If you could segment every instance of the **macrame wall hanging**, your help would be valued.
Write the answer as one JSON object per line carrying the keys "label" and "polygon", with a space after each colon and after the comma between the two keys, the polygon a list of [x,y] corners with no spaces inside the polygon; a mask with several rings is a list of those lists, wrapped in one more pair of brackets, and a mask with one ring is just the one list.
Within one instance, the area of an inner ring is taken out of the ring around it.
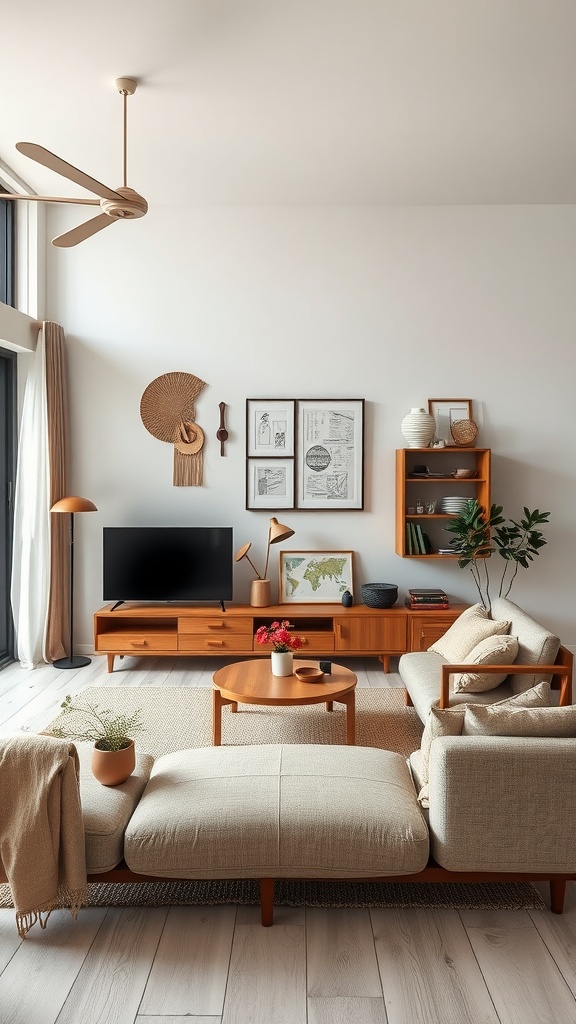
{"label": "macrame wall hanging", "polygon": [[143,424],[152,435],[159,440],[174,444],[173,486],[201,486],[203,481],[203,457],[204,433],[195,421],[194,400],[205,385],[204,381],[194,375],[182,372],[171,372],[158,377],[149,384],[143,393],[140,404],[140,413]]}

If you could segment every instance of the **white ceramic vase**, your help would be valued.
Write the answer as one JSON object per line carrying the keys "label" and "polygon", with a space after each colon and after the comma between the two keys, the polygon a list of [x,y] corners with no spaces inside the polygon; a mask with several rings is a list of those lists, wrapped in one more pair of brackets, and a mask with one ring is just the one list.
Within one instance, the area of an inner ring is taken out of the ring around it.
{"label": "white ceramic vase", "polygon": [[272,651],[271,656],[271,667],[273,675],[281,677],[291,676],[293,673],[293,654],[291,651],[287,652],[280,652]]}
{"label": "white ceramic vase", "polygon": [[413,448],[428,447],[434,436],[435,430],[435,422],[434,417],[423,408],[412,408],[402,421],[401,426],[401,431],[407,443],[407,446]]}

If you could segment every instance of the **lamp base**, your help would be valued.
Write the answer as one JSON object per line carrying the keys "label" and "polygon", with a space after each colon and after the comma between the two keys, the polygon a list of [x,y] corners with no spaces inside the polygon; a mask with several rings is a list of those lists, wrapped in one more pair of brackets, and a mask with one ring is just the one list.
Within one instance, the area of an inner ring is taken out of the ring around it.
{"label": "lamp base", "polygon": [[265,607],[271,605],[271,587],[270,580],[264,579],[253,580],[251,585],[250,604],[253,607]]}
{"label": "lamp base", "polygon": [[83,656],[74,656],[58,659],[52,663],[54,667],[61,669],[74,669],[86,666],[91,663],[91,659]]}

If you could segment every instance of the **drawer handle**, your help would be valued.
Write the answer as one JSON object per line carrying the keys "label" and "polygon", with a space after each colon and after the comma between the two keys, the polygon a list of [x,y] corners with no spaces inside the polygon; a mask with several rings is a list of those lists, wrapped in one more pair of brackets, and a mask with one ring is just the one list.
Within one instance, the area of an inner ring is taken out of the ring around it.
{"label": "drawer handle", "polygon": [[208,623],[208,628],[211,629],[224,629],[225,627],[225,623],[223,622],[217,622],[213,623]]}
{"label": "drawer handle", "polygon": [[207,646],[216,647],[220,647],[224,646],[224,641],[222,640],[208,640],[207,642],[206,640]]}
{"label": "drawer handle", "polygon": [[340,624],[336,624],[335,629],[336,639],[340,641],[341,639],[342,641],[342,627]]}
{"label": "drawer handle", "polygon": [[147,642],[148,641],[145,640],[141,641],[130,641],[130,646],[138,648],[142,648],[147,646]]}

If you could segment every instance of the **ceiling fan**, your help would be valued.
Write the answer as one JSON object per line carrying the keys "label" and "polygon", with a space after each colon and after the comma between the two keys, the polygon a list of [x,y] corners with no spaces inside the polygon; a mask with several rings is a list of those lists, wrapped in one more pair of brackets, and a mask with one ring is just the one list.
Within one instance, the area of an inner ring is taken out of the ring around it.
{"label": "ceiling fan", "polygon": [[15,143],[18,151],[97,195],[101,199],[52,197],[24,194],[0,193],[1,199],[74,204],[88,206],[100,206],[102,213],[52,240],[52,244],[59,247],[71,247],[90,237],[118,220],[139,218],[146,214],[149,206],[144,198],[127,185],[127,97],[133,95],[137,86],[137,80],[124,77],[116,79],[115,84],[118,91],[123,98],[123,185],[115,190],[108,187],[41,146],[33,143],[23,142]]}

